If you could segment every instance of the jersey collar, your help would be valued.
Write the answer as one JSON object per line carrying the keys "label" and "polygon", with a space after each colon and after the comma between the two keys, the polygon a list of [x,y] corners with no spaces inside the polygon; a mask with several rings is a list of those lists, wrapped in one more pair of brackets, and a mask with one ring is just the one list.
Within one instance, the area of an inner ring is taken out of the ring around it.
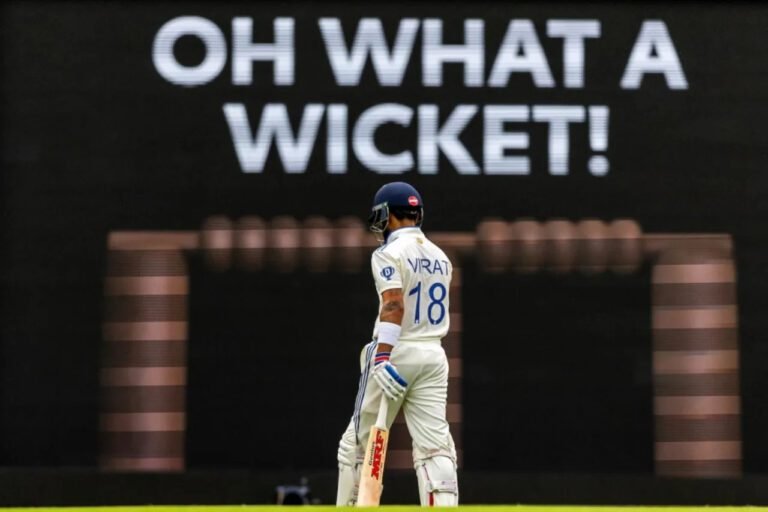
{"label": "jersey collar", "polygon": [[386,242],[388,244],[403,236],[412,235],[423,235],[423,234],[419,226],[407,226],[405,227],[399,228],[395,231],[391,232]]}

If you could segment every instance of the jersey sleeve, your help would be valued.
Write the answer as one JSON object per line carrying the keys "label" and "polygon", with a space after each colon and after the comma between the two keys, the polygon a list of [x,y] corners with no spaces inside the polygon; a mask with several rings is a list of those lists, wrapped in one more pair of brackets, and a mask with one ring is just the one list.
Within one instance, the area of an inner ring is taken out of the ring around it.
{"label": "jersey sleeve", "polygon": [[401,272],[397,259],[393,256],[385,251],[378,250],[373,253],[371,261],[372,268],[372,272],[377,291],[379,295],[388,289],[403,288]]}

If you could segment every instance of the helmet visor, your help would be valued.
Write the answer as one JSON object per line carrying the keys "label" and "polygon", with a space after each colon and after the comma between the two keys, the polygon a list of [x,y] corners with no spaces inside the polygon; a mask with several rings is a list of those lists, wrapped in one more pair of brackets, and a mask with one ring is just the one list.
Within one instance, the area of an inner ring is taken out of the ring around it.
{"label": "helmet visor", "polygon": [[389,217],[389,207],[387,202],[384,202],[373,207],[368,220],[369,230],[375,233],[384,233],[388,225]]}

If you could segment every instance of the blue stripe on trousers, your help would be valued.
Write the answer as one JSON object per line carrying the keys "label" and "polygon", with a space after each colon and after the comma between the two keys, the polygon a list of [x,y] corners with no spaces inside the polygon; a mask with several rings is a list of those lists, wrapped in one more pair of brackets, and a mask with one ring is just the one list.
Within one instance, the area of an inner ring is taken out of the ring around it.
{"label": "blue stripe on trousers", "polygon": [[376,342],[371,342],[366,350],[365,365],[361,374],[358,393],[356,400],[355,409],[353,417],[354,421],[356,438],[359,443],[359,427],[362,404],[367,383],[370,366],[370,361],[376,346]]}

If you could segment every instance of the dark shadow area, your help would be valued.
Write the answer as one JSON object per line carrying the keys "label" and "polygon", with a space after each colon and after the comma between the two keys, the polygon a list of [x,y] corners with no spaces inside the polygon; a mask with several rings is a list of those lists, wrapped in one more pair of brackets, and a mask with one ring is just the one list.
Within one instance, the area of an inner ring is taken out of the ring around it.
{"label": "dark shadow area", "polygon": [[608,273],[592,276],[575,273],[560,276],[545,272],[533,275],[485,274],[469,263],[465,272],[464,301],[464,396],[465,460],[467,469],[530,472],[628,473],[649,474],[653,472],[653,424],[651,367],[650,278],[648,270],[627,276]]}
{"label": "dark shadow area", "polygon": [[317,468],[335,468],[338,441],[352,414],[359,376],[359,353],[363,345],[368,343],[378,303],[368,274],[325,274],[228,271],[217,273],[207,269],[196,258],[191,264],[190,327],[188,404],[189,417],[187,445],[189,468],[217,467],[282,470]]}

